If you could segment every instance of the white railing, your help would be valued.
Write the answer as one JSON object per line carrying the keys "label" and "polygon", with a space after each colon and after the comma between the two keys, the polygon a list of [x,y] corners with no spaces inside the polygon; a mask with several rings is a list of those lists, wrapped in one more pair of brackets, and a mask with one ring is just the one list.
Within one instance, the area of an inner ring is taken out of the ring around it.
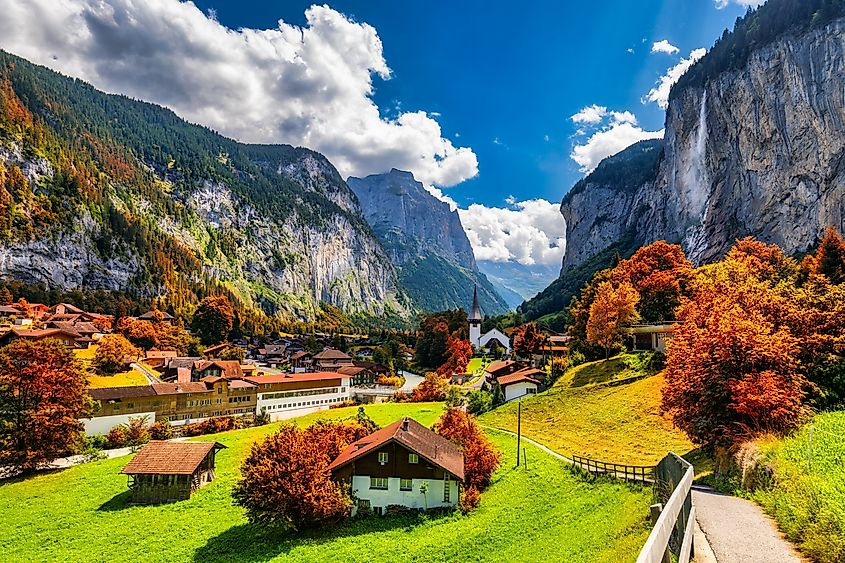
{"label": "white railing", "polygon": [[692,465],[674,454],[669,454],[686,467],[684,474],[675,487],[669,499],[662,508],[659,516],[650,534],[637,559],[637,563],[661,563],[668,560],[667,555],[673,534],[678,530],[679,516],[683,526],[678,554],[678,563],[688,563],[693,553],[693,542],[695,515],[695,508],[691,503],[691,489],[694,478],[694,471]]}

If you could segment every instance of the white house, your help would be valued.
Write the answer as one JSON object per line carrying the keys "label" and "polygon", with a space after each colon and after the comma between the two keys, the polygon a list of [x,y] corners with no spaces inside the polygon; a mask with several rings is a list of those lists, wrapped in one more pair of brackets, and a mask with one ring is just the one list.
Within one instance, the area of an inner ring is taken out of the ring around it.
{"label": "white house", "polygon": [[257,392],[256,413],[261,413],[263,409],[269,414],[271,421],[282,420],[326,409],[333,405],[349,400],[351,396],[351,376],[333,372],[310,372],[302,373],[256,376],[243,378],[258,387]]}
{"label": "white house", "polygon": [[329,468],[334,480],[350,484],[353,497],[358,501],[352,512],[370,510],[379,515],[385,514],[391,506],[415,510],[455,507],[458,501],[460,485],[464,478],[464,459],[461,448],[410,418],[405,417],[382,429],[351,444],[333,461]]}
{"label": "white house", "polygon": [[486,349],[490,347],[494,341],[509,355],[511,352],[510,339],[503,333],[497,329],[494,328],[483,335],[479,337],[479,348],[483,348]]}
{"label": "white house", "polygon": [[674,322],[667,322],[663,323],[633,325],[626,328],[625,332],[633,337],[634,350],[655,350],[665,353],[667,342],[673,338],[675,329],[678,323]]}
{"label": "white house", "polygon": [[531,368],[527,368],[511,374],[499,377],[497,380],[503,392],[505,401],[508,402],[529,395],[536,394],[540,385],[540,377],[542,377],[542,371]]}

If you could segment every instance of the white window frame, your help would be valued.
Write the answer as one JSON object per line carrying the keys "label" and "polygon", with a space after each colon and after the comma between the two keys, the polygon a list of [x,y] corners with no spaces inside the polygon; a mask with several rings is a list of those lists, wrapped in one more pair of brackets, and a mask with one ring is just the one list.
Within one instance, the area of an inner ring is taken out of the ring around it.
{"label": "white window frame", "polygon": [[389,486],[389,482],[388,478],[378,477],[370,477],[370,490],[388,490]]}
{"label": "white window frame", "polygon": [[400,478],[400,483],[399,490],[402,491],[408,492],[413,490],[413,479]]}
{"label": "white window frame", "polygon": [[378,452],[378,462],[382,465],[388,463],[389,459],[389,457],[388,452]]}
{"label": "white window frame", "polygon": [[409,453],[408,458],[408,463],[411,464],[418,464],[419,462],[419,458],[418,454],[414,453]]}

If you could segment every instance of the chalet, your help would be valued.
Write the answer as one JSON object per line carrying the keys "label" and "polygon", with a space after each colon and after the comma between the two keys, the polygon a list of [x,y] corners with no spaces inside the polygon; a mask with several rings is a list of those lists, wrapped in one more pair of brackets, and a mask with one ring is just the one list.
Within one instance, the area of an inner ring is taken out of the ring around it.
{"label": "chalet", "polygon": [[264,361],[271,366],[277,366],[287,362],[287,345],[283,344],[267,344],[263,350]]}
{"label": "chalet", "polygon": [[291,368],[296,372],[304,371],[312,366],[313,360],[313,356],[305,351],[299,351],[292,354],[290,357]]}
{"label": "chalet", "polygon": [[569,342],[572,338],[567,335],[557,334],[547,336],[547,344],[546,351],[553,357],[559,357],[564,356],[568,353]]}
{"label": "chalet", "polygon": [[239,362],[234,360],[203,360],[194,362],[191,373],[190,381],[199,381],[207,377],[222,377],[228,379],[234,379],[243,378],[243,371]]}
{"label": "chalet", "polygon": [[30,314],[34,319],[39,320],[43,318],[44,316],[49,314],[51,309],[47,305],[40,303],[29,303],[28,306]]}
{"label": "chalet", "polygon": [[410,418],[406,417],[382,429],[351,444],[329,466],[333,479],[350,485],[352,494],[357,503],[352,512],[371,510],[381,516],[394,508],[418,510],[453,507],[457,504],[460,486],[464,478],[464,455],[458,446]]}
{"label": "chalet", "polygon": [[352,357],[342,351],[334,349],[327,349],[318,353],[313,356],[313,362],[316,369],[328,371],[337,369],[344,366],[352,366],[353,362]]}
{"label": "chalet", "polygon": [[22,311],[14,307],[10,306],[0,306],[0,321],[8,322],[20,316],[25,315]]}
{"label": "chalet", "polygon": [[536,394],[544,379],[545,373],[540,370],[532,368],[526,368],[508,375],[504,375],[498,378],[497,381],[501,388],[506,402],[512,401],[528,395]]}
{"label": "chalet", "polygon": [[353,366],[365,368],[373,373],[377,376],[388,376],[392,374],[388,366],[380,363],[368,361],[359,361],[355,360],[357,361],[353,361]]}
{"label": "chalet", "polygon": [[32,340],[41,340],[49,338],[60,340],[67,348],[75,348],[79,347],[76,341],[81,335],[74,332],[58,329],[37,329],[33,330],[14,328],[0,336],[0,346],[4,346],[17,339]]}
{"label": "chalet", "polygon": [[350,366],[339,367],[336,371],[341,374],[349,376],[353,379],[351,385],[354,387],[373,384],[376,382],[377,378],[376,374],[372,371],[364,367],[360,367],[354,365]]}
{"label": "chalet", "polygon": [[507,354],[511,354],[510,338],[497,329],[494,328],[483,335],[479,339],[479,349],[488,350],[488,351],[495,346],[497,346]]}
{"label": "chalet", "polygon": [[174,350],[148,350],[143,361],[145,364],[155,369],[162,369],[166,366],[170,359],[176,358],[178,356],[178,352]]}
{"label": "chalet", "polygon": [[674,322],[666,322],[662,323],[633,325],[626,328],[625,332],[633,338],[633,346],[634,350],[650,350],[659,351],[665,353],[667,344],[673,337],[675,329],[678,323]]}
{"label": "chalet", "polygon": [[80,321],[74,322],[62,321],[58,321],[51,318],[44,323],[44,327],[48,329],[58,329],[77,333],[81,336],[91,338],[95,335],[101,335],[102,331],[93,323],[88,321]]}
{"label": "chalet", "polygon": [[153,321],[160,317],[162,323],[171,324],[175,318],[175,317],[165,311],[152,310],[146,312],[142,314],[137,317],[138,320]]}
{"label": "chalet", "polygon": [[255,409],[257,413],[265,411],[270,415],[271,421],[281,420],[326,409],[333,405],[349,400],[352,377],[335,372],[312,372],[302,373],[257,376],[244,379],[257,386],[257,400]]}
{"label": "chalet", "polygon": [[154,504],[179,501],[188,499],[194,491],[211,482],[215,476],[215,457],[217,451],[227,447],[217,442],[186,442],[152,441],[145,445],[120,472],[128,476],[131,496],[130,504]]}
{"label": "chalet", "polygon": [[485,374],[488,381],[492,383],[496,379],[501,376],[510,374],[526,367],[524,364],[511,360],[498,360],[490,363],[485,369]]}
{"label": "chalet", "polygon": [[69,314],[80,315],[86,313],[83,310],[73,305],[65,303],[61,303],[56,305],[53,309],[54,315],[65,315]]}
{"label": "chalet", "polygon": [[196,362],[202,361],[202,358],[196,357],[167,357],[165,361],[156,368],[163,375],[159,378],[166,382],[179,381],[190,381],[193,367]]}

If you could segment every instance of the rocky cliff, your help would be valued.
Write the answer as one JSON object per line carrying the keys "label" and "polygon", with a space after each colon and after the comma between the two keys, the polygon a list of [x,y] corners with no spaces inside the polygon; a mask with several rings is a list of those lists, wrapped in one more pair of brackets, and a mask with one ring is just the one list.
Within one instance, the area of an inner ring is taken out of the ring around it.
{"label": "rocky cliff", "polygon": [[443,310],[458,307],[466,308],[471,304],[473,287],[478,285],[480,304],[486,315],[493,315],[506,312],[509,308],[478,268],[473,251],[456,211],[450,210],[449,205],[435,198],[410,173],[393,169],[388,173],[348,179],[348,185],[355,192],[365,216],[393,262],[399,269],[400,277],[416,305],[428,311]]}
{"label": "rocky cliff", "polygon": [[65,289],[114,289],[145,298],[157,297],[168,307],[186,306],[210,285],[222,286],[247,307],[258,307],[266,313],[315,320],[324,301],[351,315],[410,317],[411,305],[388,256],[364,219],[356,197],[326,158],[310,150],[281,145],[244,145],[185,122],[171,112],[157,106],[99,92],[89,86],[0,51],[0,206],[5,206],[0,214],[0,276]]}

